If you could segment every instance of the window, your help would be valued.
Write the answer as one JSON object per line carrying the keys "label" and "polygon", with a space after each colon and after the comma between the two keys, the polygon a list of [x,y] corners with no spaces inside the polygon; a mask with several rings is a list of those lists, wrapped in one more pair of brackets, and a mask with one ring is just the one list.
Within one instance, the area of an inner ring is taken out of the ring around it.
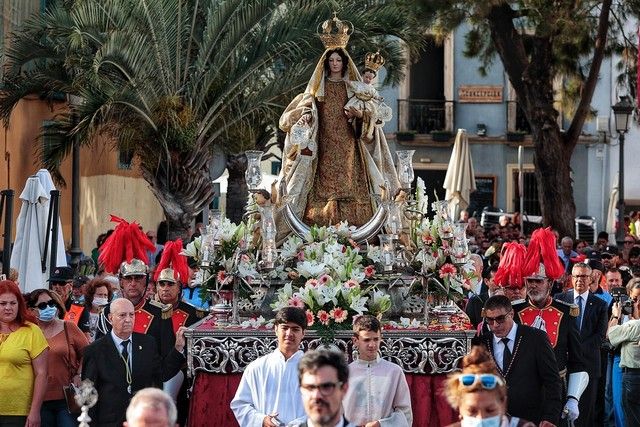
{"label": "window", "polygon": [[[530,215],[541,216],[541,211],[538,195],[538,189],[534,166],[532,164],[523,165],[523,187],[524,215]],[[507,173],[509,181],[507,187],[507,212],[514,212],[520,210],[520,192],[518,174],[518,166],[513,164],[507,164]]]}

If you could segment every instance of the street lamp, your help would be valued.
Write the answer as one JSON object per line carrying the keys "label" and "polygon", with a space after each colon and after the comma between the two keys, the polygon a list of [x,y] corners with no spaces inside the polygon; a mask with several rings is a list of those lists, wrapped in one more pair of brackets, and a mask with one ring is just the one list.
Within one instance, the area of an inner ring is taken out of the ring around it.
{"label": "street lamp", "polygon": [[624,188],[624,147],[625,135],[628,131],[630,115],[633,113],[634,107],[627,96],[621,96],[619,102],[612,106],[615,122],[615,128],[619,136],[619,166],[618,205],[618,226],[616,232],[616,239],[619,249],[623,245],[625,234],[624,213],[625,215]]}
{"label": "street lamp", "polygon": [[[72,226],[71,247],[69,250],[71,257],[70,263],[74,268],[78,265],[82,255],[82,251],[80,247],[80,147],[78,139],[76,135],[72,135],[69,137],[73,139],[72,154],[72,220]],[[68,93],[68,101],[72,116],[72,124],[74,127],[77,125],[78,117],[75,109],[83,104],[84,99]]]}

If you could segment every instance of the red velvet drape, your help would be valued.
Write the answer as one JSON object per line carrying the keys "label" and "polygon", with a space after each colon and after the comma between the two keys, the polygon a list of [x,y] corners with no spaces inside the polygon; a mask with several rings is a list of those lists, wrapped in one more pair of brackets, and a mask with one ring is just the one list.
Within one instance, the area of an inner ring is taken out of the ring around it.
{"label": "red velvet drape", "polygon": [[[241,379],[241,374],[215,375],[202,373],[197,375],[190,401],[189,427],[239,427],[229,406]],[[442,388],[447,375],[420,375],[406,374],[411,396],[414,421],[413,427],[434,427],[445,426],[457,421],[457,413],[448,404],[442,394]]]}

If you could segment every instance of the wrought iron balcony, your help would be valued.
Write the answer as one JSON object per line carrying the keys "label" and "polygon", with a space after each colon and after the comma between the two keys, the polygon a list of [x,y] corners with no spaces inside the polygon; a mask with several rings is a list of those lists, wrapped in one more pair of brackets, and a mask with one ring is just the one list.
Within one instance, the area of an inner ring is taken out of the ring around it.
{"label": "wrought iron balcony", "polygon": [[404,132],[413,131],[419,134],[428,134],[433,131],[447,130],[452,126],[448,126],[447,120],[453,122],[453,105],[454,101],[427,99],[398,99],[398,107],[397,111],[398,123],[398,131]]}

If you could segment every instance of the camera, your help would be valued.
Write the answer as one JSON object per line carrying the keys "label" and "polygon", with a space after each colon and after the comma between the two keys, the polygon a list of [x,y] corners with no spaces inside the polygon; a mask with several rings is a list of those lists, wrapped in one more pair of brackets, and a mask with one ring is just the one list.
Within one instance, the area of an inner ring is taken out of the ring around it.
{"label": "camera", "polygon": [[610,293],[613,299],[613,302],[621,302],[621,310],[623,315],[633,315],[633,302],[627,295],[625,287],[615,287],[610,289]]}

